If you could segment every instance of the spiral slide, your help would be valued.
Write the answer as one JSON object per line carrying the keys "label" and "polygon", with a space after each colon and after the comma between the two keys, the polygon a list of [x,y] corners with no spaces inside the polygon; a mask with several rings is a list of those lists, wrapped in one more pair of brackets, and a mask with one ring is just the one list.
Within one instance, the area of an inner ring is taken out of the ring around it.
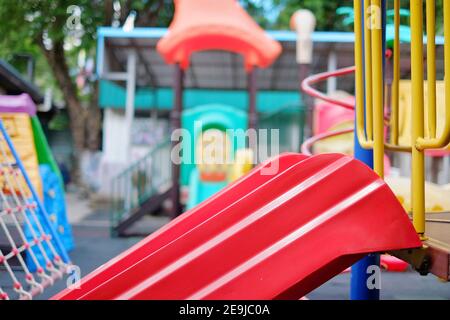
{"label": "spiral slide", "polygon": [[365,165],[345,155],[331,154],[310,157],[297,154],[284,154],[258,167],[208,200],[183,215],[84,278],[79,289],[68,289],[56,295],[55,299],[298,299],[334,276],[368,253],[417,247],[422,246],[405,212],[387,185]]}

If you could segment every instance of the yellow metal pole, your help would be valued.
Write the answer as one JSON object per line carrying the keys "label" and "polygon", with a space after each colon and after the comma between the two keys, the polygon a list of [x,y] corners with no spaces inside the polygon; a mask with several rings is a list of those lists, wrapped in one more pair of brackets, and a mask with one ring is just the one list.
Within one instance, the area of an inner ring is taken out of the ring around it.
{"label": "yellow metal pole", "polygon": [[369,26],[373,25],[371,20],[377,15],[373,15],[369,10],[373,8],[372,6],[373,2],[370,0],[364,0],[364,22],[365,29],[364,38],[365,56],[364,54],[365,62],[365,94],[366,98],[365,111],[365,123],[367,139],[372,141],[373,137],[373,88],[372,83],[373,79],[372,72],[372,35]]}
{"label": "yellow metal pole", "polygon": [[443,1],[444,7],[444,48],[445,78],[445,97],[446,101],[445,112],[445,123],[443,131],[439,138],[431,139],[425,139],[421,136],[416,142],[416,146],[419,150],[443,148],[447,146],[450,142],[450,81],[449,77],[450,73],[450,1]]}
{"label": "yellow metal pole", "polygon": [[357,125],[356,131],[359,142],[362,148],[367,149],[372,149],[373,145],[370,141],[367,140],[365,127],[364,114],[364,106],[365,102],[364,97],[364,74],[363,70],[364,66],[363,54],[362,27],[361,0],[354,0],[354,4],[355,20],[354,24],[355,42],[355,68],[356,66],[355,77],[356,105]]}
{"label": "yellow metal pole", "polygon": [[426,19],[427,27],[426,31],[427,35],[427,80],[428,88],[427,92],[428,98],[428,134],[430,138],[436,138],[436,69],[436,55],[435,32],[436,28],[435,5],[435,0],[426,0]]}
{"label": "yellow metal pole", "polygon": [[[411,67],[412,89],[412,142],[416,141],[424,136],[424,97],[423,44],[423,0],[410,0],[411,22]],[[424,183],[425,179],[424,170],[424,153],[415,147],[412,147],[412,183],[411,188],[413,219],[414,226],[418,234],[423,238],[425,231],[425,192]]]}
{"label": "yellow metal pole", "polygon": [[374,170],[380,177],[384,178],[384,99],[383,64],[383,50],[381,20],[382,16],[381,9],[381,0],[372,0],[372,4],[371,8],[372,12],[371,17],[372,21],[371,26],[372,65],[372,77],[373,93],[372,97],[373,101],[373,130],[374,152]]}
{"label": "yellow metal pole", "polygon": [[394,0],[394,19],[395,33],[393,49],[393,75],[392,92],[391,115],[391,133],[390,140],[392,145],[398,145],[399,141],[398,137],[399,135],[399,92],[400,70],[400,33],[399,29],[400,25],[400,0]]}
{"label": "yellow metal pole", "polygon": [[445,38],[444,40],[445,44],[444,51],[445,75],[446,73],[445,82],[445,107],[446,105],[445,125],[444,132],[442,136],[442,141],[441,141],[444,147],[450,143],[450,1],[444,1],[444,28]]}

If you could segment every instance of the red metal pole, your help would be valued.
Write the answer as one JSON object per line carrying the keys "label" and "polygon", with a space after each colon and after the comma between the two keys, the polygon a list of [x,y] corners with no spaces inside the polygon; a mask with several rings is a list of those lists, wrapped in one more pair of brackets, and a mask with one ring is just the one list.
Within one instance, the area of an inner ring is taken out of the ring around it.
{"label": "red metal pole", "polygon": [[317,98],[335,105],[340,106],[344,108],[353,110],[355,108],[354,104],[349,102],[329,97],[329,96],[313,88],[313,85],[321,82],[326,80],[331,77],[338,77],[355,73],[355,67],[353,66],[351,67],[343,68],[338,70],[327,72],[320,73],[315,75],[308,76],[301,84],[301,89],[305,94],[314,98]]}

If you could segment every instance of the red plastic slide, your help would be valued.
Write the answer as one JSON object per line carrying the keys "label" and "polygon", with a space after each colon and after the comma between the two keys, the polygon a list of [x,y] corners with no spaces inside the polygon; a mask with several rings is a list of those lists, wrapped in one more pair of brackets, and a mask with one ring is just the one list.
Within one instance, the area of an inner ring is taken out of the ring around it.
{"label": "red plastic slide", "polygon": [[[298,299],[342,271],[368,253],[417,247],[422,246],[406,214],[387,185],[371,170],[360,162],[348,156],[331,154],[308,157],[295,154],[285,154],[255,169],[249,174],[192,210],[184,214],[160,230],[84,278],[80,289],[64,290],[53,299]],[[263,175],[268,167],[279,169],[270,175]]]}

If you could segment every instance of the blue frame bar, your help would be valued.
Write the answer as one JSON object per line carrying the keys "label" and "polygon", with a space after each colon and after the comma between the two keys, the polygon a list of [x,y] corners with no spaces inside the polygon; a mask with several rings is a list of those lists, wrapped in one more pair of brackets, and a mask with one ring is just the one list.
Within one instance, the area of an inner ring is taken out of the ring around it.
{"label": "blue frame bar", "polygon": [[[372,266],[380,266],[380,258],[379,254],[370,254],[353,265],[351,269],[351,277],[350,300],[380,300],[380,290],[376,288],[370,290],[367,283],[372,274],[368,274],[368,268]],[[364,150],[359,143],[355,129],[354,139],[354,152],[355,158],[363,162],[373,169],[373,150]],[[382,18],[383,34],[383,52],[385,52],[386,22],[386,0],[383,0],[381,9],[383,14]],[[364,15],[364,0],[361,0],[363,13]],[[356,129],[356,112],[355,114],[355,127]],[[363,25],[365,22],[364,17],[362,21]],[[364,36],[364,27],[363,29],[363,38]],[[385,56],[382,61],[385,62]],[[364,37],[363,42],[364,44]]]}
{"label": "blue frame bar", "polygon": [[[97,63],[96,67],[97,75],[101,75],[103,70],[101,70],[104,62],[105,40],[107,38],[132,38],[155,39],[159,39],[167,33],[168,29],[164,28],[145,27],[135,28],[131,31],[125,31],[121,28],[111,27],[99,27],[97,30]],[[312,39],[314,43],[354,43],[354,32],[329,32],[317,31],[312,34]],[[297,36],[295,32],[286,30],[278,31],[270,30],[266,31],[267,35],[280,42],[291,42],[295,43],[297,40]],[[444,36],[436,36],[436,45],[444,45]],[[426,36],[423,37],[426,43]]]}
{"label": "blue frame bar", "polygon": [[43,219],[43,221],[48,229],[56,246],[56,248],[63,261],[68,264],[70,264],[70,259],[68,254],[64,246],[61,241],[57,232],[54,228],[49,218],[49,216],[38,195],[34,187],[16,150],[3,124],[3,120],[0,120],[0,130],[15,160],[17,165],[22,173],[26,183],[28,187],[32,194],[33,198],[37,205],[40,213],[41,212]]}

